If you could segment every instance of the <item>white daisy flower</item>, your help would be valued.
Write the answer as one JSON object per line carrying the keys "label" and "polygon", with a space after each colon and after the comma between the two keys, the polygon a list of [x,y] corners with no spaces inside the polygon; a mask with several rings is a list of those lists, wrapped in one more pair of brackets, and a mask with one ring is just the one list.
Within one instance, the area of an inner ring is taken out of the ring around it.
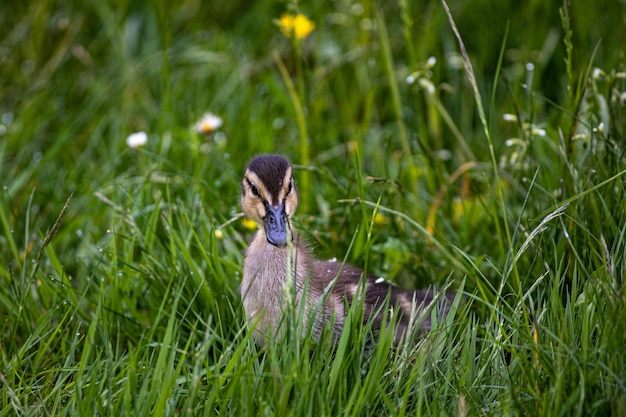
{"label": "white daisy flower", "polygon": [[131,148],[136,148],[141,147],[147,144],[148,138],[147,133],[142,131],[140,132],[133,133],[128,136],[126,140],[126,144]]}
{"label": "white daisy flower", "polygon": [[195,125],[195,129],[198,133],[207,134],[213,133],[213,132],[221,127],[224,121],[218,116],[210,112],[206,112],[202,117]]}

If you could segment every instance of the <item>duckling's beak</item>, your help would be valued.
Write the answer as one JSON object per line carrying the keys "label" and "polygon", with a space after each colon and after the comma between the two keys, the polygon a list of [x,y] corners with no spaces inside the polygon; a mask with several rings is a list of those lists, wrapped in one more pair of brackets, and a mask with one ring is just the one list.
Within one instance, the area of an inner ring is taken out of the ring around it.
{"label": "duckling's beak", "polygon": [[284,201],[279,207],[275,208],[266,203],[265,229],[266,237],[269,243],[275,246],[281,247],[287,245],[287,232],[288,224]]}

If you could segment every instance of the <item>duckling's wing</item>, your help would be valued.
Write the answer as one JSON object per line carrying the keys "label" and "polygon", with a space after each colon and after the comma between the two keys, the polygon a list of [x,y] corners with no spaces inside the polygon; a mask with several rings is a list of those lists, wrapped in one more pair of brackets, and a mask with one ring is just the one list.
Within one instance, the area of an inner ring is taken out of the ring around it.
{"label": "duckling's wing", "polygon": [[420,326],[421,331],[427,331],[431,329],[430,312],[435,307],[442,316],[448,311],[453,299],[453,295],[446,293],[440,294],[437,290],[431,289],[408,291],[401,290],[388,281],[370,274],[363,278],[363,271],[351,265],[335,261],[323,261],[315,260],[313,266],[313,278],[310,283],[316,291],[331,294],[334,298],[345,299],[350,306],[355,300],[362,301],[363,306],[364,318],[369,319],[373,314],[375,326],[380,326],[386,314],[389,321],[391,314],[396,314],[396,324],[401,334],[412,324]]}

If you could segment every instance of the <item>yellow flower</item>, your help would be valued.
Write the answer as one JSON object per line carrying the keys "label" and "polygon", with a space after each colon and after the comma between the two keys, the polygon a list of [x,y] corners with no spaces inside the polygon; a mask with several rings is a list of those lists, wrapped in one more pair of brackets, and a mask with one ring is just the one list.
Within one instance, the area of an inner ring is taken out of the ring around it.
{"label": "yellow flower", "polygon": [[377,212],[374,218],[374,224],[379,225],[385,225],[389,223],[389,219],[384,215],[379,212]]}
{"label": "yellow flower", "polygon": [[284,13],[277,22],[281,31],[285,36],[290,38],[294,36],[299,39],[307,37],[315,28],[315,24],[304,15],[299,13],[295,15]]}
{"label": "yellow flower", "polygon": [[245,217],[242,223],[244,227],[245,228],[249,230],[255,230],[257,227],[256,221],[246,218]]}

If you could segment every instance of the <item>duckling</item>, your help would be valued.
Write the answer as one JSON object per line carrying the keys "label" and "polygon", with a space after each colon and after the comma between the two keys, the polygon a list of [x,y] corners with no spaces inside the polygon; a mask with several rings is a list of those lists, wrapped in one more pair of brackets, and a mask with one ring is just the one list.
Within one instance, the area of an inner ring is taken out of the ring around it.
{"label": "duckling", "polygon": [[[312,256],[308,247],[293,230],[291,219],[300,203],[292,166],[286,158],[280,155],[261,155],[252,159],[246,168],[242,182],[241,204],[244,214],[258,224],[260,229],[253,238],[246,252],[243,268],[243,278],[240,288],[245,312],[250,323],[256,323],[253,335],[258,345],[262,345],[269,340],[280,340],[280,326],[290,288],[296,312],[304,307],[303,326],[311,326],[313,337],[318,339],[325,325],[332,325],[333,339],[337,340],[342,331],[347,309],[354,301],[362,301],[364,320],[373,315],[373,327],[380,327],[384,318],[383,310],[388,297],[389,307],[399,314],[396,324],[396,340],[407,331],[411,317],[432,303],[434,296],[433,291],[401,291],[387,281],[371,275],[363,275],[363,271],[350,265],[343,265],[335,260],[324,261],[316,259]],[[422,324],[422,331],[430,329],[430,319]]]}

